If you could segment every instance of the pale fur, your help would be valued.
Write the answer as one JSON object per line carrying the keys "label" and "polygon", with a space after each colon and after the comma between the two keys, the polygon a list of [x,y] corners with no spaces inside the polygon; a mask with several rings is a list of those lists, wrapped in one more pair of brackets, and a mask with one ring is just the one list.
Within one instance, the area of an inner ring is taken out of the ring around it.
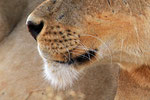
{"label": "pale fur", "polygon": [[45,79],[49,81],[52,86],[56,89],[66,89],[68,87],[72,87],[73,84],[75,80],[77,80],[80,73],[80,72],[77,71],[74,67],[75,66],[70,65],[72,66],[65,64],[61,64],[53,62],[49,63],[46,60],[43,56],[43,55],[39,47],[39,46],[38,44],[38,49],[39,53],[42,58],[44,62],[44,75]]}

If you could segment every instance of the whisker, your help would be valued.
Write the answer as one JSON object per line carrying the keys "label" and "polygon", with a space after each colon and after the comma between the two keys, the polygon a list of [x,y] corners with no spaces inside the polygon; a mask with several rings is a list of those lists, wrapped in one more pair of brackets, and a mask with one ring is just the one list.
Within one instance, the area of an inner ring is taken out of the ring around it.
{"label": "whisker", "polygon": [[[85,44],[79,43],[82,45],[82,49],[88,51],[90,50],[84,45]],[[89,53],[90,52],[87,53],[90,60],[91,60]]]}
{"label": "whisker", "polygon": [[[88,51],[89,50],[84,44],[80,43],[83,47],[84,49]],[[88,52],[88,54],[90,60],[90,56]]]}
{"label": "whisker", "polygon": [[[90,63],[94,62],[90,59],[88,58],[90,57],[83,56],[85,55],[79,55],[81,56],[88,59],[89,59],[90,62]],[[73,54],[80,54],[78,53],[70,52]]]}
{"label": "whisker", "polygon": [[68,59],[69,57],[69,62],[71,58],[70,51],[66,48],[67,51],[69,56]]}
{"label": "whisker", "polygon": [[98,40],[103,44],[104,44],[108,51],[111,58],[111,66],[112,64],[112,55],[111,51],[104,41],[99,38],[92,35],[86,34],[80,34],[83,36],[89,36],[94,38]]}
{"label": "whisker", "polygon": [[67,51],[69,56],[68,58],[69,62],[73,63],[73,61],[71,59],[71,52],[66,48]]}
{"label": "whisker", "polygon": [[64,56],[68,59],[69,59],[67,55],[63,53],[62,52],[63,56]]}
{"label": "whisker", "polygon": [[[89,58],[88,59],[90,58],[83,55],[79,55],[85,58]],[[73,54],[78,54],[80,53],[70,52]]]}
{"label": "whisker", "polygon": [[[96,60],[99,61],[99,58],[92,54],[88,52],[88,58],[91,62],[92,61],[90,57],[91,54],[94,58],[95,57]],[[76,53],[72,52],[70,53],[78,54],[80,53]],[[97,52],[93,50],[94,53],[98,53]],[[79,49],[83,49],[83,50],[85,49],[81,48]],[[80,52],[79,50],[78,52]],[[83,56],[83,55],[82,54],[82,56]],[[87,57],[86,56],[86,58],[87,58]]]}
{"label": "whisker", "polygon": [[122,60],[122,55],[124,42],[124,39],[122,39],[121,44],[121,48],[120,59],[120,63]]}
{"label": "whisker", "polygon": [[[99,60],[99,58],[92,54],[88,52],[88,55],[91,55],[95,57],[98,62]],[[89,50],[94,52],[94,53],[98,54],[96,50],[90,49],[88,49],[89,52]],[[79,48],[79,49],[83,49],[84,51],[84,48],[80,47]]]}

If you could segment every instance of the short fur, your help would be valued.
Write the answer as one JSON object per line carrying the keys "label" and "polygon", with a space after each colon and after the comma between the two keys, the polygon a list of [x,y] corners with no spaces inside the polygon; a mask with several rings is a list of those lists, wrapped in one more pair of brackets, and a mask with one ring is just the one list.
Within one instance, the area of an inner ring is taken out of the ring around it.
{"label": "short fur", "polygon": [[[150,88],[149,78],[150,54],[150,21],[150,15],[149,0],[48,0],[44,2],[32,12],[27,21],[32,21],[38,25],[42,20],[44,22],[44,26],[37,38],[37,41],[42,58],[45,60],[45,72],[48,80],[50,80],[52,85],[58,87],[62,82],[61,81],[53,82],[54,76],[58,80],[61,72],[62,78],[64,78],[63,82],[67,82],[65,78],[71,76],[76,79],[76,73],[75,77],[71,75],[72,72],[68,74],[70,75],[64,74],[64,68],[67,73],[70,69],[74,71],[79,73],[82,69],[94,64],[99,63],[116,63],[120,65],[122,69],[128,72],[132,76],[136,83],[140,85],[140,87]],[[95,59],[91,59],[90,62],[86,62],[82,65],[76,65],[66,66],[62,64],[62,67],[58,66],[61,68],[60,73],[56,72],[52,76],[51,72],[52,70],[46,68],[55,69],[53,65],[53,61],[61,61],[65,62],[70,56],[70,52],[72,57],[76,57],[86,52],[88,50],[95,50],[96,54]],[[73,82],[69,82],[62,86],[72,85]],[[116,100],[121,100],[118,92]],[[144,69],[146,65],[146,70]],[[122,89],[118,91],[123,91]]]}

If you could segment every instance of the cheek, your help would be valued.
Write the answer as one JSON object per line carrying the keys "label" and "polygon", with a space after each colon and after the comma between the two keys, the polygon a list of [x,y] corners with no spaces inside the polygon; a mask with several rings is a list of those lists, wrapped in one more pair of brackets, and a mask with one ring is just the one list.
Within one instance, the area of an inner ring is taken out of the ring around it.
{"label": "cheek", "polygon": [[93,35],[94,36],[90,36],[86,35],[88,36],[84,35],[86,36],[81,36],[80,40],[83,45],[84,46],[89,49],[98,49],[98,48],[100,44],[100,41],[99,43],[98,38]]}

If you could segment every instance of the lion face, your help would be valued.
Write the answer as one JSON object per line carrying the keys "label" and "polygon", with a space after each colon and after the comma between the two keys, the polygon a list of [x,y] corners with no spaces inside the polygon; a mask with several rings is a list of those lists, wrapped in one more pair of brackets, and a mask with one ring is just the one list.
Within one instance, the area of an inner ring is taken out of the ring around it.
{"label": "lion face", "polygon": [[[137,21],[136,17],[127,15],[129,14],[120,12],[116,13],[113,11],[107,10],[107,7],[104,8],[100,2],[103,0],[96,0],[96,2],[91,3],[91,0],[46,0],[31,13],[27,20],[27,24],[30,32],[32,36],[36,39],[40,56],[42,57],[45,65],[44,70],[45,75],[46,79],[50,80],[51,84],[55,87],[60,88],[64,88],[72,85],[73,81],[77,79],[82,69],[92,65],[100,63],[127,62],[135,63],[134,58],[138,58],[136,60],[137,63],[139,60],[138,56],[140,54],[142,58],[141,50],[143,50],[138,46],[141,44],[138,39],[142,35],[142,31],[138,30],[139,29],[144,30],[139,25],[145,20],[141,18]],[[105,5],[105,3],[102,4]]]}

